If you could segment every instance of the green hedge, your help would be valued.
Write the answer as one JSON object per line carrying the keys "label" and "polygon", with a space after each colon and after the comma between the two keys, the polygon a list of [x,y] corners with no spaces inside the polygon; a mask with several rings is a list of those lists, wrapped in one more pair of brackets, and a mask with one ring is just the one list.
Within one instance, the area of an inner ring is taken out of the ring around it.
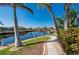
{"label": "green hedge", "polygon": [[79,54],[79,29],[77,29],[73,28],[75,29],[71,29],[64,31],[60,30],[61,43],[62,43],[63,48],[66,53],[66,54],[71,55]]}

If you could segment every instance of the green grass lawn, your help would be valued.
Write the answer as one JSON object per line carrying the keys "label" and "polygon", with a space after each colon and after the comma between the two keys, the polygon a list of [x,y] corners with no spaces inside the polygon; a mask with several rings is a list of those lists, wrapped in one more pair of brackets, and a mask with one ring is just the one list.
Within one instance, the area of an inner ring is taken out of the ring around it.
{"label": "green grass lawn", "polygon": [[49,37],[42,37],[38,38],[34,38],[33,40],[29,40],[22,43],[26,45],[33,43],[46,41]]}
{"label": "green grass lawn", "polygon": [[[49,39],[49,37],[42,37],[38,38],[35,38],[31,40],[25,41],[23,42],[24,46],[22,46],[23,50],[25,48],[33,47],[37,44],[34,43],[42,42],[45,41]],[[4,49],[0,50],[0,55],[7,55],[14,54],[12,55],[16,54],[16,51],[11,51],[9,50],[15,46],[11,46],[9,47],[8,47]],[[20,51],[22,49],[17,50]]]}

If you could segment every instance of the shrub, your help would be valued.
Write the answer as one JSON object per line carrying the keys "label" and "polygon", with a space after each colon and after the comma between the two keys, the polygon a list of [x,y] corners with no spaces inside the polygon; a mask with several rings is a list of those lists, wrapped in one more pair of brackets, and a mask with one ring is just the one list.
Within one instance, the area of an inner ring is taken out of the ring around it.
{"label": "shrub", "polygon": [[73,28],[71,29],[69,29],[65,31],[61,30],[60,31],[61,42],[64,50],[66,53],[67,54],[79,54],[79,29]]}

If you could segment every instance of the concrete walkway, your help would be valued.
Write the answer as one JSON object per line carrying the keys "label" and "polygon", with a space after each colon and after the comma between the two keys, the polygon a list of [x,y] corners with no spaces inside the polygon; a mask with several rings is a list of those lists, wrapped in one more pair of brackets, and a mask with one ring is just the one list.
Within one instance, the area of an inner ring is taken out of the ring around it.
{"label": "concrete walkway", "polygon": [[44,50],[45,50],[44,54],[47,55],[64,55],[66,53],[64,53],[62,48],[59,42],[56,37],[57,36],[50,36],[49,35],[50,39],[49,41],[51,41],[44,44],[45,48]]}

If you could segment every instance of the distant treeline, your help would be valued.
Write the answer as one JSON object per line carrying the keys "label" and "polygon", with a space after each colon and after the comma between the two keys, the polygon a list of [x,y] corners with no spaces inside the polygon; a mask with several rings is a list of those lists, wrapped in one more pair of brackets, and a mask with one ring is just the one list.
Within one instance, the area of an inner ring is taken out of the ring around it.
{"label": "distant treeline", "polygon": [[[18,28],[19,32],[20,30],[29,31],[44,31],[49,33],[50,34],[54,33],[55,32],[55,28],[52,27],[48,27],[44,26],[46,27],[42,27],[32,28],[33,27],[27,28],[19,26]],[[14,31],[14,27],[13,26],[11,27],[0,27],[0,32],[4,32],[5,30],[5,32],[10,31]],[[20,32],[20,34],[21,34],[21,33]],[[5,33],[5,35],[6,35],[6,34]],[[1,36],[1,35],[0,34],[0,36]]]}

